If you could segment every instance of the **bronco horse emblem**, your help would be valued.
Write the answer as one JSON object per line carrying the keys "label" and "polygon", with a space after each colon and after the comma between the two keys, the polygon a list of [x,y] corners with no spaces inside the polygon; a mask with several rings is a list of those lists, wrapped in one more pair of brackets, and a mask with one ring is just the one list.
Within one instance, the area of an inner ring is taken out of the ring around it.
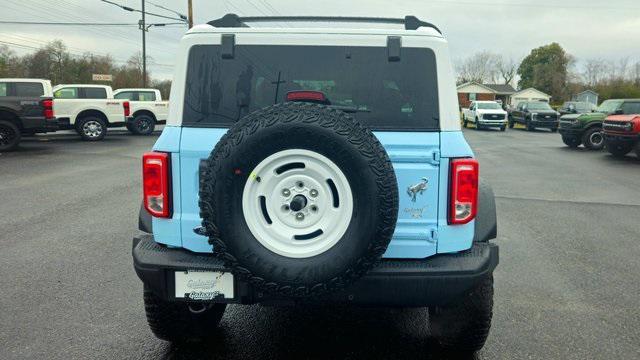
{"label": "bronco horse emblem", "polygon": [[427,188],[428,184],[428,179],[426,178],[422,178],[420,183],[413,185],[408,187],[407,192],[407,193],[411,198],[412,203],[417,201],[417,196],[418,194],[422,195]]}

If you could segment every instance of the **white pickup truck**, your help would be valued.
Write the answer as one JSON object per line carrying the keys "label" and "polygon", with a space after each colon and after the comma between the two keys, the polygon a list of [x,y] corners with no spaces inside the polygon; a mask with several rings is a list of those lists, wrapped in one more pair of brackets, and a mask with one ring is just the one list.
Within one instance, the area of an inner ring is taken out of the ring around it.
{"label": "white pickup truck", "polygon": [[469,122],[474,123],[477,129],[492,127],[499,127],[501,131],[505,131],[508,123],[507,112],[503,110],[499,103],[493,101],[473,101],[468,109],[463,109],[463,126],[466,128]]}
{"label": "white pickup truck", "polygon": [[130,115],[130,101],[113,99],[113,91],[110,86],[82,84],[63,84],[53,87],[54,103],[54,111],[58,118],[61,129],[75,129],[83,140],[94,141],[103,139],[107,132],[107,127],[121,127],[125,125],[126,120]]}
{"label": "white pickup truck", "polygon": [[128,88],[126,89],[119,89],[114,91],[114,99],[129,100],[130,102],[131,115],[127,120],[126,126],[129,131],[138,135],[149,135],[154,131],[156,124],[165,124],[168,116],[169,101],[162,101],[161,93],[158,89],[142,88]]}

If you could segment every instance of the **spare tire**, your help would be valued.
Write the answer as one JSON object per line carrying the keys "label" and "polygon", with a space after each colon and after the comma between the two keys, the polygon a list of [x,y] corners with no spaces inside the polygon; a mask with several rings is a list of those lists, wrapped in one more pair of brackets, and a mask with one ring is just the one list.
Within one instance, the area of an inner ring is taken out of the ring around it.
{"label": "spare tire", "polygon": [[386,250],[394,231],[398,213],[398,186],[394,171],[386,151],[371,131],[344,112],[320,105],[301,103],[286,103],[272,106],[250,114],[231,127],[202,165],[200,177],[200,213],[214,253],[222,259],[236,277],[247,281],[259,290],[291,297],[304,297],[326,293],[342,289],[363,275],[377,263]]}

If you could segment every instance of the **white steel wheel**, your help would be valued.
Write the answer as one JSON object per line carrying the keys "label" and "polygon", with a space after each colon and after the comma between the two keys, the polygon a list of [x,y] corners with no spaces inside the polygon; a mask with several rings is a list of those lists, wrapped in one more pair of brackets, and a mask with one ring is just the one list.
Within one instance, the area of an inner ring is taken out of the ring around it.
{"label": "white steel wheel", "polygon": [[261,244],[274,253],[291,258],[308,258],[324,253],[338,243],[349,226],[353,211],[353,195],[347,179],[344,174],[336,164],[326,157],[313,151],[298,149],[291,149],[278,152],[261,161],[251,173],[243,189],[242,202],[244,219],[252,234]]}

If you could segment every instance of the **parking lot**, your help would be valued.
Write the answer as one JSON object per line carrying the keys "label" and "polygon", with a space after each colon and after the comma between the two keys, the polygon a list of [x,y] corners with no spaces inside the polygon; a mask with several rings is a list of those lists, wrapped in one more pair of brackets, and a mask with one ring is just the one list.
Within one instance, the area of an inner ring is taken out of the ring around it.
{"label": "parking lot", "polygon": [[[114,130],[100,143],[81,142],[76,135],[63,133],[26,138],[17,152],[0,154],[0,306],[0,359],[137,358],[183,358],[226,359],[293,358],[439,358],[447,356],[437,351],[426,330],[427,310],[419,309],[404,310],[301,307],[284,308],[229,306],[222,321],[219,340],[212,344],[175,347],[156,339],[147,328],[142,301],[142,286],[131,267],[131,237],[137,233],[137,216],[140,203],[140,155],[151,147],[157,136],[138,137]],[[640,357],[640,311],[638,305],[640,262],[640,162],[633,156],[617,160],[606,153],[565,148],[557,134],[511,130],[506,132],[466,130],[466,136],[481,162],[481,174],[492,183],[497,197],[501,264],[495,272],[496,288],[493,326],[486,346],[477,356],[481,359],[573,359],[596,358],[636,359]]]}

